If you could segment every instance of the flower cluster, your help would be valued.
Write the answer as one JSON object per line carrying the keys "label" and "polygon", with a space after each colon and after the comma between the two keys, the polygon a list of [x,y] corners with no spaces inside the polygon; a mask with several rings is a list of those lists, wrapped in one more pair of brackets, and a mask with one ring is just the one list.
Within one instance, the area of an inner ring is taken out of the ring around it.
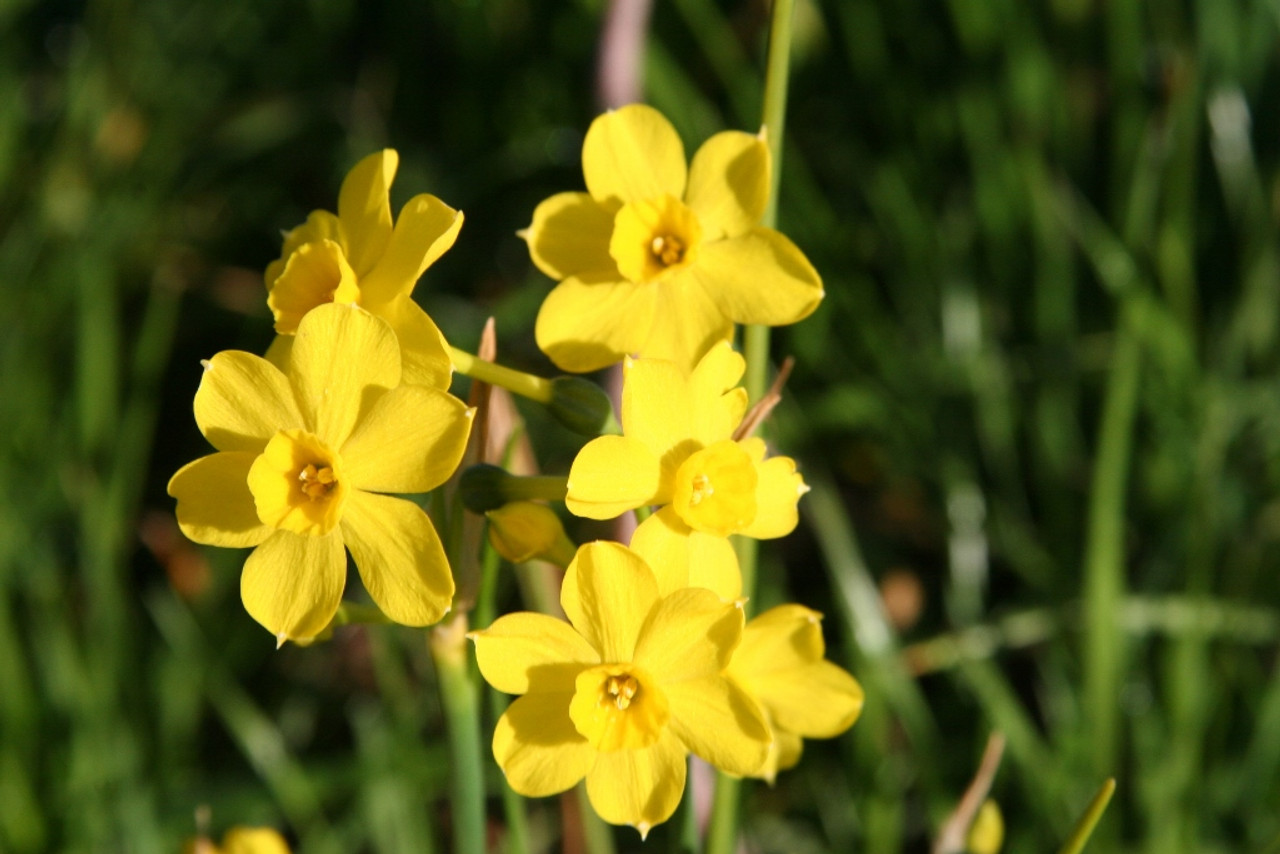
{"label": "flower cluster", "polygon": [[[590,802],[606,821],[647,830],[671,817],[683,793],[690,753],[733,775],[768,779],[799,761],[802,738],[831,737],[850,727],[862,707],[862,690],[850,674],[826,661],[819,613],[785,604],[747,621],[743,579],[731,537],[777,538],[793,531],[805,485],[792,458],[768,455],[764,440],[750,435],[744,359],[730,346],[737,323],[789,325],[813,312],[823,296],[821,281],[801,251],[781,234],[760,224],[770,191],[770,152],[763,135],[726,131],[707,140],[687,166],[680,139],[665,117],[637,104],[597,118],[586,135],[582,157],[587,193],[559,193],[538,206],[524,235],[535,265],[559,282],[542,305],[534,330],[539,345],[559,367],[578,373],[622,362],[621,430],[610,432],[582,379],[534,379],[451,348],[411,294],[420,276],[457,239],[463,215],[429,194],[414,196],[393,220],[388,193],[399,160],[389,149],[360,160],[342,184],[336,212],[317,211],[285,236],[282,255],[266,269],[267,300],[277,336],[264,355],[222,351],[208,360],[195,400],[196,423],[216,451],[181,468],[169,483],[181,529],[199,543],[253,549],[242,570],[241,591],[246,611],[282,643],[320,638],[338,621],[350,552],[368,595],[388,620],[411,626],[431,626],[455,605],[450,557],[425,510],[408,496],[432,491],[448,482],[464,455],[475,413],[447,391],[455,369],[528,395],[576,425],[605,423],[574,459],[567,478],[536,478],[538,486],[495,502],[463,481],[460,500],[488,517],[492,547],[509,560],[547,559],[568,566],[558,597],[568,621],[540,613],[511,613],[472,633],[480,672],[496,689],[519,696],[495,724],[492,751],[513,789],[530,797],[559,793],[585,779]],[[572,515],[605,520],[633,510],[644,518],[627,544],[601,541],[575,547],[554,509],[529,499],[561,498]],[[517,484],[520,480],[490,466],[480,482]]]}

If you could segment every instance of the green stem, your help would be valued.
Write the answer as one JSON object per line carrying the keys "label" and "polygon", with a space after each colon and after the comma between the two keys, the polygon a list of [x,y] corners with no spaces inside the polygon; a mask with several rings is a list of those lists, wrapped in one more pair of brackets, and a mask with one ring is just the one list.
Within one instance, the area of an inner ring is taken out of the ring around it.
{"label": "green stem", "polygon": [[1124,634],[1119,617],[1124,591],[1124,527],[1133,430],[1142,359],[1139,343],[1122,318],[1104,403],[1090,496],[1085,556],[1084,602],[1085,610],[1085,689],[1086,711],[1092,735],[1094,768],[1100,773],[1112,773],[1115,767],[1119,725],[1119,693],[1123,663]]}
{"label": "green stem", "polygon": [[[780,182],[788,84],[792,20],[795,0],[773,0],[771,15],[762,122],[770,152],[770,195],[760,224],[771,229],[776,225],[778,192]],[[718,772],[706,850],[710,854],[733,854],[737,847],[741,780]],[[744,328],[743,347],[746,366],[744,385],[750,401],[758,401],[766,391],[770,341],[768,327],[752,325]],[[745,537],[734,537],[743,582],[742,595],[750,600],[755,591],[758,545],[756,540]]]}
{"label": "green stem", "polygon": [[466,641],[466,614],[461,613],[448,623],[437,626],[430,634],[429,646],[436,668],[448,733],[450,748],[452,785],[451,790],[452,822],[454,830],[454,851],[458,854],[486,854],[485,797],[479,699],[475,679],[468,665]]}
{"label": "green stem", "polygon": [[455,369],[460,373],[488,384],[502,387],[511,392],[544,404],[549,404],[552,399],[552,381],[492,363],[454,347],[450,347],[450,353]]}
{"label": "green stem", "polygon": [[[500,784],[504,813],[507,823],[507,832],[505,850],[508,854],[527,854],[530,850],[530,830],[524,798],[511,789],[503,776]],[[496,721],[506,710],[507,698],[495,689],[489,687],[487,691],[491,718]]]}
{"label": "green stem", "polygon": [[588,854],[615,854],[615,848],[612,828],[597,815],[590,803],[585,782],[577,785],[576,792],[583,837]]}
{"label": "green stem", "polygon": [[1105,811],[1114,792],[1116,785],[1114,778],[1108,778],[1093,799],[1073,830],[1071,836],[1060,850],[1059,854],[1079,854],[1084,848],[1098,822]]}

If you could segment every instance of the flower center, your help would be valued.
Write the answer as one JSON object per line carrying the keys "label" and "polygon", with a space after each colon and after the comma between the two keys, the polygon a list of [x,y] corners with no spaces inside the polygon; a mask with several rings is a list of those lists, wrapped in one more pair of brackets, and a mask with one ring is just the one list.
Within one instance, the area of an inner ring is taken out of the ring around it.
{"label": "flower center", "polygon": [[341,246],[333,240],[323,239],[302,244],[289,256],[281,273],[272,285],[268,298],[268,304],[273,313],[276,333],[284,335],[295,334],[302,317],[313,308],[328,302],[359,303],[361,295],[357,278]]}
{"label": "flower center", "polygon": [[665,194],[655,198],[626,203],[615,215],[609,250],[621,274],[632,282],[648,282],[661,279],[694,263],[702,237],[701,225],[695,213],[681,201]]}
{"label": "flower center", "polygon": [[248,482],[260,520],[266,525],[300,534],[320,536],[329,533],[340,521],[347,488],[341,478],[341,463],[339,455],[312,433],[296,429],[277,432],[250,467]]}
{"label": "flower center", "polygon": [[676,472],[672,506],[681,519],[693,529],[717,536],[726,536],[742,529],[753,521],[757,512],[756,491],[758,476],[750,454],[733,440],[723,440],[693,454],[684,461]]}
{"label": "flower center", "polygon": [[574,695],[570,703],[569,713],[577,731],[597,749],[603,751],[646,748],[657,741],[669,717],[669,707],[665,696],[646,673],[632,665],[602,665],[582,671],[576,679]]}

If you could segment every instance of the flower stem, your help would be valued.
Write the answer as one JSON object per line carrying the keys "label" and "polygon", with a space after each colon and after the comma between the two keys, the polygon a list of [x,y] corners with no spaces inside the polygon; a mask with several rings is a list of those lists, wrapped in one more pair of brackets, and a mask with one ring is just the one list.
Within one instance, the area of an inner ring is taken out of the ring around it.
{"label": "flower stem", "polygon": [[485,800],[479,698],[475,679],[468,665],[466,639],[467,621],[465,613],[460,613],[447,623],[443,623],[432,630],[429,636],[429,646],[436,668],[450,744],[452,784],[451,789],[455,854],[485,854]]}
{"label": "flower stem", "polygon": [[[770,150],[771,184],[769,198],[761,222],[770,229],[776,225],[778,191],[780,182],[789,72],[791,34],[794,0],[773,0],[771,15],[763,110],[763,122],[766,140]],[[733,854],[737,848],[741,780],[718,772],[706,850],[708,854]],[[743,347],[746,366],[744,385],[751,402],[758,401],[766,391],[770,341],[768,327],[752,325],[744,328]],[[743,582],[742,595],[750,599],[755,591],[758,542],[752,538],[736,537],[735,541]]]}
{"label": "flower stem", "polygon": [[456,370],[464,375],[491,385],[498,386],[516,394],[544,404],[550,403],[552,399],[552,381],[490,362],[454,347],[450,347],[450,354]]}
{"label": "flower stem", "polygon": [[576,794],[584,842],[588,854],[615,854],[616,849],[614,844],[612,828],[598,816],[591,804],[587,793],[585,781],[576,787]]}

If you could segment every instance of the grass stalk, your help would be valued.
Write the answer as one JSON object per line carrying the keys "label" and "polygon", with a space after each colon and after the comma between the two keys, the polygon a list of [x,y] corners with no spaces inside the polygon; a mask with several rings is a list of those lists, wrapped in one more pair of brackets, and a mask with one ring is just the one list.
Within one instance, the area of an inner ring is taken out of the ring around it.
{"label": "grass stalk", "polygon": [[468,664],[465,613],[460,613],[449,622],[438,626],[430,632],[429,646],[436,668],[446,722],[450,749],[452,784],[451,791],[455,854],[486,854],[484,766],[480,728],[479,694],[474,676]]}

